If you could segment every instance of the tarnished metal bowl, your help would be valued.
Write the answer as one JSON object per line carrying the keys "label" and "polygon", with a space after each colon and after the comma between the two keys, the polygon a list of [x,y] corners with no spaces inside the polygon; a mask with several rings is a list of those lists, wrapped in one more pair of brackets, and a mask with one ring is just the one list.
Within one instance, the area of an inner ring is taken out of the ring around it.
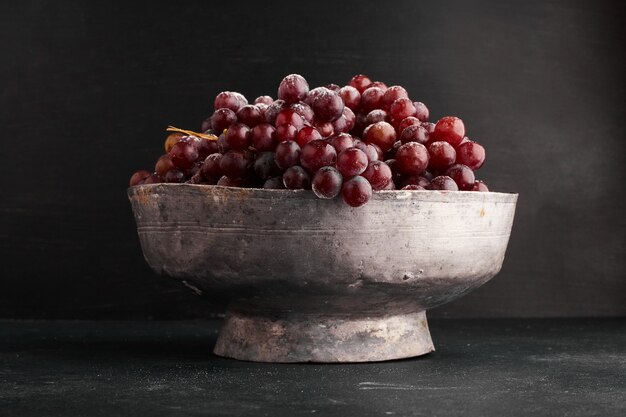
{"label": "tarnished metal bowl", "polygon": [[271,362],[354,362],[387,360],[421,355],[434,350],[425,315],[426,310],[457,298],[488,281],[501,269],[513,221],[517,195],[491,192],[397,191],[376,192],[366,205],[353,209],[339,199],[323,200],[306,191],[253,189],[181,184],[159,184],[131,187],[128,192],[136,220],[141,245],[148,264],[156,272],[179,280],[199,293],[224,294],[229,300],[226,316],[214,350],[215,354],[245,360]]}

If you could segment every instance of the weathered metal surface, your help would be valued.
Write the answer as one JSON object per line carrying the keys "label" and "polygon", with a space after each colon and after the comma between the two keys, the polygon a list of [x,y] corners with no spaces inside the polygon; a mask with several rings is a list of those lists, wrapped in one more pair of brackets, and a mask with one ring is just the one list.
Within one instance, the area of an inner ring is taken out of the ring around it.
{"label": "weathered metal surface", "polygon": [[130,188],[129,193],[145,258],[154,271],[178,279],[197,292],[224,293],[232,302],[215,350],[217,354],[248,360],[279,362],[300,361],[345,362],[381,360],[420,355],[433,349],[426,325],[418,326],[425,310],[455,299],[486,282],[500,270],[511,231],[517,194],[423,191],[395,191],[375,193],[369,203],[359,208],[351,208],[338,199],[322,201],[308,191],[249,189],[198,185],[160,184]]}

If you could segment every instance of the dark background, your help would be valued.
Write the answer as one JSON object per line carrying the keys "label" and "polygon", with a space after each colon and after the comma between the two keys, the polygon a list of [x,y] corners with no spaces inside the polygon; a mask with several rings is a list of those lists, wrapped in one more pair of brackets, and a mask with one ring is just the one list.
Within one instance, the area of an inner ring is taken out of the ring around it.
{"label": "dark background", "polygon": [[389,84],[400,84],[431,108],[431,120],[451,114],[463,117],[470,137],[487,147],[487,161],[479,176],[494,190],[520,193],[516,219],[503,269],[495,279],[464,298],[431,311],[430,316],[599,316],[626,315],[625,187],[624,8],[622,1],[539,1],[419,2],[410,0],[389,2],[229,2],[109,3],[97,5],[68,1],[25,1],[0,4],[0,119],[3,129],[0,165],[0,318],[173,318],[207,316],[216,310],[171,280],[155,277],[143,259],[126,193],[128,178],[135,169],[151,167],[161,152],[167,124],[194,129],[212,112],[212,99],[221,90],[237,90],[251,99],[262,94],[274,95],[282,76],[295,72],[305,75],[312,87],[329,83],[345,84],[357,72]]}

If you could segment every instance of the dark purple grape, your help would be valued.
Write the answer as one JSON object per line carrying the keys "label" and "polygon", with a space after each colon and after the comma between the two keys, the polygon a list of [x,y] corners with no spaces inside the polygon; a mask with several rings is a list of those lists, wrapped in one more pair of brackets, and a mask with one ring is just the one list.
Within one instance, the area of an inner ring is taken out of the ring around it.
{"label": "dark purple grape", "polygon": [[266,180],[263,185],[262,188],[267,189],[285,189],[282,176],[278,177],[273,177]]}
{"label": "dark purple grape", "polygon": [[315,174],[312,181],[312,187],[313,191],[317,197],[328,199],[336,197],[340,193],[343,180],[341,173],[335,168],[330,166],[326,166],[319,169]]}
{"label": "dark purple grape", "polygon": [[220,167],[220,162],[222,158],[222,154],[218,153],[215,153],[208,156],[204,161],[201,169],[204,177],[207,178],[217,178],[222,177],[223,173]]}
{"label": "dark purple grape", "polygon": [[181,183],[185,182],[186,178],[185,173],[182,171],[178,169],[172,169],[166,173],[164,177],[164,181],[167,183]]}
{"label": "dark purple grape", "polygon": [[226,108],[222,108],[216,110],[210,118],[211,124],[211,128],[221,133],[225,129],[229,128],[232,124],[237,123],[237,118],[236,114],[233,110]]}
{"label": "dark purple grape", "polygon": [[342,116],[344,107],[343,101],[338,93],[323,87],[318,87],[311,92],[318,90],[314,95],[313,100],[309,103],[315,114],[315,118],[322,121],[331,122]]}
{"label": "dark purple grape", "polygon": [[219,166],[223,174],[232,179],[237,178],[241,178],[245,176],[248,172],[249,160],[243,152],[231,150],[224,154],[220,160]]}
{"label": "dark purple grape", "polygon": [[285,141],[278,144],[276,148],[275,155],[275,162],[279,168],[285,170],[292,166],[299,164],[301,152],[300,146],[294,141]]}
{"label": "dark purple grape", "polygon": [[289,141],[295,140],[298,131],[297,127],[289,123],[284,123],[277,126],[275,132],[275,137],[278,142]]}
{"label": "dark purple grape", "polygon": [[371,79],[368,76],[361,74],[357,75],[356,75],[350,80],[348,85],[353,87],[355,88],[361,93],[367,89],[372,83]]}
{"label": "dark purple grape", "polygon": [[217,181],[216,185],[220,186],[237,187],[244,187],[248,184],[244,178],[231,178],[225,175],[224,175]]}
{"label": "dark purple grape", "polygon": [[300,166],[295,165],[288,168],[283,174],[283,183],[287,189],[310,189],[311,185],[311,180],[310,176],[306,170]]}
{"label": "dark purple grape", "polygon": [[309,91],[309,86],[306,80],[300,74],[291,74],[284,77],[279,86],[278,91],[278,98],[283,100],[287,103],[297,102],[305,99]]}
{"label": "dark purple grape", "polygon": [[280,111],[287,107],[286,103],[282,100],[276,100],[272,103],[271,103],[265,111],[265,119],[268,124],[274,125],[277,116]]}
{"label": "dark purple grape", "polygon": [[282,173],[280,169],[277,165],[275,161],[275,152],[261,152],[257,157],[254,163],[254,170],[256,174],[260,179],[265,180],[279,175]]}
{"label": "dark purple grape", "polygon": [[228,149],[241,151],[247,149],[251,144],[251,132],[250,128],[246,125],[242,123],[237,123],[228,128],[226,135],[226,145]]}
{"label": "dark purple grape", "polygon": [[363,205],[368,202],[372,195],[372,188],[370,183],[362,176],[356,176],[344,182],[341,191],[343,199],[346,203],[352,207],[358,207]]}
{"label": "dark purple grape", "polygon": [[179,141],[170,149],[169,155],[173,164],[178,168],[182,170],[186,170],[192,167],[198,158],[199,154],[197,149],[193,142],[187,141]]}
{"label": "dark purple grape", "polygon": [[261,123],[253,128],[251,131],[251,139],[252,145],[256,150],[260,152],[265,151],[272,151],[275,149],[278,142],[275,136],[275,128],[268,123]]}
{"label": "dark purple grape", "polygon": [[300,115],[305,122],[312,123],[314,116],[314,112],[312,108],[307,104],[303,102],[299,102],[295,103],[289,104],[289,108],[293,110]]}
{"label": "dark purple grape", "polygon": [[300,165],[312,173],[314,173],[323,166],[331,166],[335,164],[337,159],[337,154],[335,148],[326,141],[324,140],[313,140],[305,145],[302,149],[300,157]]}
{"label": "dark purple grape", "polygon": [[214,104],[215,111],[221,108],[227,108],[235,112],[248,103],[244,96],[236,92],[225,91],[218,94],[215,99]]}
{"label": "dark purple grape", "polygon": [[245,105],[237,111],[236,115],[239,122],[244,124],[251,128],[263,122],[264,119],[259,109],[256,105]]}

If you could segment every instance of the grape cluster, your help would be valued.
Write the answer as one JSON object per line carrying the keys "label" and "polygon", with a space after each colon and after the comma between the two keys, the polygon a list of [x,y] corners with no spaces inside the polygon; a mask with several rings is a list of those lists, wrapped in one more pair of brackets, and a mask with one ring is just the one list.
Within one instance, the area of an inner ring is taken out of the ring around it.
{"label": "grape cluster", "polygon": [[334,84],[310,89],[306,80],[296,73],[283,78],[278,88],[276,101],[269,96],[259,96],[251,105],[241,93],[225,91],[215,97],[213,114],[202,122],[201,133],[179,130],[170,134],[165,141],[165,153],[157,161],[153,171],[138,170],[131,177],[130,186],[164,182],[278,189],[311,189],[318,198],[336,198],[339,194],[348,205],[357,207],[367,203],[374,191],[399,189],[408,190],[488,191],[487,184],[475,179],[475,173],[485,162],[485,150],[480,144],[467,138],[463,121],[459,117],[447,116],[434,123],[429,123],[429,109],[424,103],[412,101],[406,89],[397,85],[389,87],[381,81],[372,82],[366,75],[356,75],[343,87]]}

